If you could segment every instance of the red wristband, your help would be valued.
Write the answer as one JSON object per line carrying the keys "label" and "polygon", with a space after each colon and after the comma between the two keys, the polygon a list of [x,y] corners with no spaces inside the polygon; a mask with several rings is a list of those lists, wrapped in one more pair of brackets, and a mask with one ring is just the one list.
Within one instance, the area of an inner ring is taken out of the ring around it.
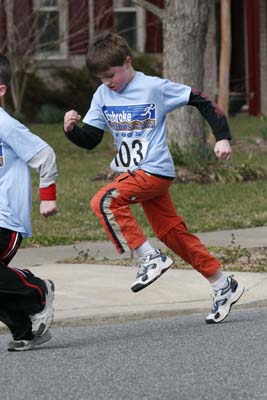
{"label": "red wristband", "polygon": [[50,186],[43,188],[39,188],[39,196],[41,201],[49,201],[56,200],[56,186],[55,184],[51,184]]}

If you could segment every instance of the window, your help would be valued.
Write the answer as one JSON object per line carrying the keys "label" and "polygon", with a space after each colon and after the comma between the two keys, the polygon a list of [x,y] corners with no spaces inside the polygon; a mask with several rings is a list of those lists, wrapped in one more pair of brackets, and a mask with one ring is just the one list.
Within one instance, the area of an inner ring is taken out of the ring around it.
{"label": "window", "polygon": [[64,0],[35,0],[34,3],[35,35],[35,42],[36,54],[41,58],[59,58],[66,56],[67,41],[66,40],[66,7]]}
{"label": "window", "polygon": [[114,0],[114,23],[116,32],[122,35],[133,49],[142,52],[144,51],[145,39],[145,23],[144,19],[145,13],[143,9],[133,4],[131,0]]}

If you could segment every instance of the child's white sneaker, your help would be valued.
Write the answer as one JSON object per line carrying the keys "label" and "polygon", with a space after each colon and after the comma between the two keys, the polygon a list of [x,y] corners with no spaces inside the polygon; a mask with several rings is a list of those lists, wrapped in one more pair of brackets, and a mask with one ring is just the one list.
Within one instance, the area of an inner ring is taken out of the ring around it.
{"label": "child's white sneaker", "polygon": [[137,278],[131,287],[132,292],[137,292],[143,289],[152,283],[159,278],[162,274],[168,270],[173,263],[173,261],[159,250],[156,250],[156,252],[145,257],[140,258],[140,268],[137,274]]}
{"label": "child's white sneaker", "polygon": [[244,287],[239,283],[230,275],[227,279],[228,282],[226,287],[214,292],[213,297],[212,308],[211,312],[206,319],[206,323],[211,324],[222,322],[229,314],[231,310],[232,305],[236,303],[240,298],[244,292]]}

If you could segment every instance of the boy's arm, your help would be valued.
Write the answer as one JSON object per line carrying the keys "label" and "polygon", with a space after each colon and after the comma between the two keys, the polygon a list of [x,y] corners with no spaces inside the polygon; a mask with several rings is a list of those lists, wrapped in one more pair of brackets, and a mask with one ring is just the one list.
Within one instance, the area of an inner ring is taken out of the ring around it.
{"label": "boy's arm", "polygon": [[216,139],[216,142],[214,150],[217,157],[220,158],[230,160],[232,153],[231,147],[229,141],[231,137],[229,126],[226,117],[220,107],[214,102],[205,94],[195,89],[192,89],[188,103],[188,104],[197,108],[205,119],[209,124],[211,128]]}
{"label": "boy's arm", "polygon": [[55,214],[59,211],[56,205],[56,186],[55,182],[58,175],[57,168],[55,152],[50,146],[47,146],[42,150],[28,162],[28,165],[38,171],[40,177],[39,186],[40,208],[40,212],[43,216],[47,217]]}
{"label": "boy's arm", "polygon": [[72,142],[78,146],[86,149],[90,150],[94,148],[102,141],[103,137],[104,131],[96,127],[87,124],[83,124],[85,125],[81,128],[76,125],[74,126],[72,130],[68,132],[64,131],[67,138]]}
{"label": "boy's arm", "polygon": [[104,131],[98,128],[88,124],[86,124],[81,128],[76,125],[81,119],[81,117],[75,110],[71,110],[66,112],[64,118],[64,132],[67,138],[75,144],[80,147],[91,150],[95,147],[101,142],[103,137]]}
{"label": "boy's arm", "polygon": [[231,140],[231,136],[229,126],[226,118],[222,109],[205,94],[197,90],[192,88],[188,104],[197,108],[209,124],[217,141],[225,139]]}

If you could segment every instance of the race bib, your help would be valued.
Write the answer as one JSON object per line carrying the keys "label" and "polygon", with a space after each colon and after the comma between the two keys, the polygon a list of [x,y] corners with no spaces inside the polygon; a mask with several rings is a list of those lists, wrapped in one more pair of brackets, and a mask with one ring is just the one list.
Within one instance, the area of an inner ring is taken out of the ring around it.
{"label": "race bib", "polygon": [[129,170],[134,170],[146,156],[149,141],[148,139],[140,138],[125,138],[121,143],[120,147],[116,155],[109,166],[115,171],[120,172],[126,172]]}

